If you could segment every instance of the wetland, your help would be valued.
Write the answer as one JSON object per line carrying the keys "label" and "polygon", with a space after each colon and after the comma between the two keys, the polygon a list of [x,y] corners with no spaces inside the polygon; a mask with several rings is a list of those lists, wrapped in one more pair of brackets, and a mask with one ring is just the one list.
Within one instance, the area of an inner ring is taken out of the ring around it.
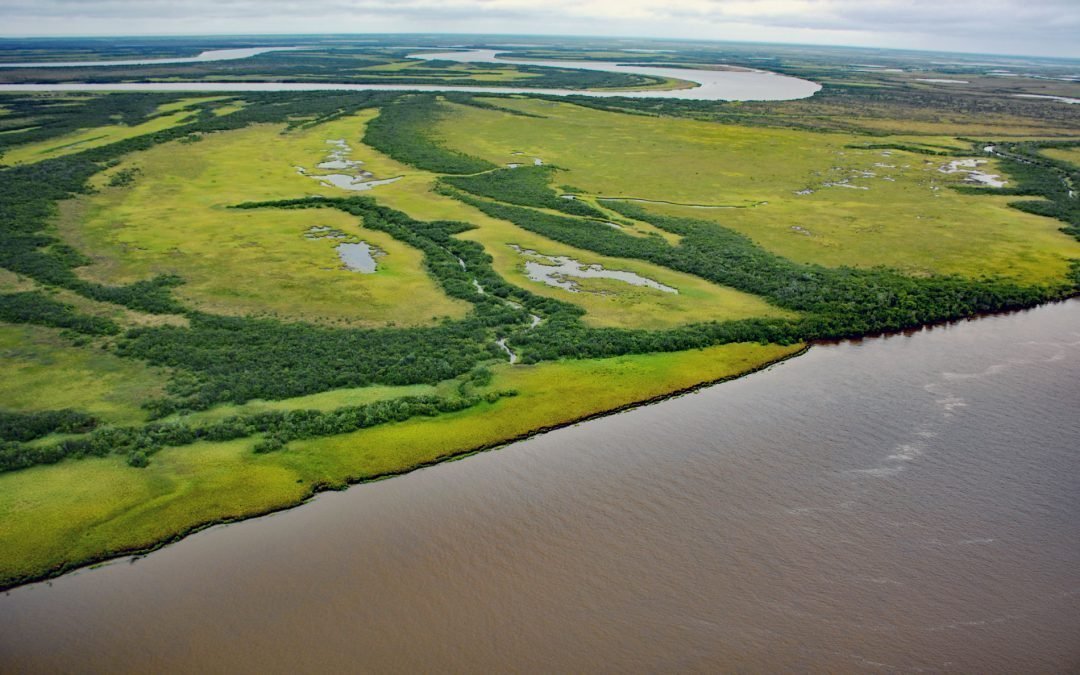
{"label": "wetland", "polygon": [[[963,68],[940,72],[923,56],[844,53],[843,63],[882,62],[881,68],[837,66],[836,55],[771,47],[583,51],[559,45],[505,48],[479,41],[470,48],[390,44],[280,51],[223,62],[154,64],[159,83],[137,68],[82,84],[116,91],[0,91],[0,587],[15,589],[0,598],[0,650],[24,671],[235,667],[241,642],[258,666],[393,667],[503,670],[542,663],[571,671],[647,663],[655,669],[866,669],[1062,669],[1075,661],[1075,441],[1076,294],[1080,291],[1080,216],[1075,195],[1080,127],[1064,102],[1024,100],[1012,94],[1073,96],[1064,80],[998,77],[1000,92]],[[63,87],[67,69],[52,69],[0,71],[6,82]],[[730,104],[747,78],[777,87]],[[154,58],[198,53],[187,42]],[[87,565],[136,553],[134,564]],[[100,58],[152,54],[118,48]],[[214,80],[228,67],[242,82]]]}

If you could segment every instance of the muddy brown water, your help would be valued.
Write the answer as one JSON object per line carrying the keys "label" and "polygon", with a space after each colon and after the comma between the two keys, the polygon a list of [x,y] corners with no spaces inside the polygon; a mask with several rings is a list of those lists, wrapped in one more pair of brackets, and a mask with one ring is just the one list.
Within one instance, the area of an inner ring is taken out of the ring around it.
{"label": "muddy brown water", "polygon": [[1080,655],[1080,300],[991,317],[900,335],[812,348],[806,355],[745,378],[396,478],[326,495],[291,511],[203,532],[134,562],[120,561],[0,595],[0,669],[9,672],[279,672],[328,669],[363,672],[1077,672]]}

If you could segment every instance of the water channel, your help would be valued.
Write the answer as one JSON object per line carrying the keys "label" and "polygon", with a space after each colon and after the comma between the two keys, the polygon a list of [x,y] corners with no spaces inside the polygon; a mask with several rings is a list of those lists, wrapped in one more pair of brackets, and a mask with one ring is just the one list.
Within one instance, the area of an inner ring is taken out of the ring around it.
{"label": "water channel", "polygon": [[[160,82],[25,84],[0,84],[0,92],[53,91],[179,91],[204,92],[357,90],[396,91],[464,91],[476,93],[505,93],[590,96],[596,97],[673,98],[700,100],[788,100],[808,97],[820,89],[820,85],[806,80],[758,70],[719,70],[684,68],[669,68],[597,61],[511,60],[498,58],[496,50],[464,50],[456,52],[423,52],[409,55],[415,59],[518,64],[670,77],[695,83],[693,88],[669,90],[580,90],[490,86],[406,85],[295,82]],[[146,62],[101,62],[81,65],[138,65]],[[262,48],[261,52],[277,50],[284,48]],[[159,62],[187,62],[174,59]],[[187,61],[207,60],[196,57]],[[0,64],[1,69],[14,64]]]}

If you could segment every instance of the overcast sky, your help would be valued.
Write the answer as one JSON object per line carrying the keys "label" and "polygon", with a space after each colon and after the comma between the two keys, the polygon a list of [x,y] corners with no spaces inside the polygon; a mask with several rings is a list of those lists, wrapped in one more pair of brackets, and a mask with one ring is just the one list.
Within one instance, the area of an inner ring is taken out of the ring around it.
{"label": "overcast sky", "polygon": [[852,45],[996,53],[1080,57],[1080,0],[431,0],[0,0],[0,36],[83,35],[418,32],[631,36]]}

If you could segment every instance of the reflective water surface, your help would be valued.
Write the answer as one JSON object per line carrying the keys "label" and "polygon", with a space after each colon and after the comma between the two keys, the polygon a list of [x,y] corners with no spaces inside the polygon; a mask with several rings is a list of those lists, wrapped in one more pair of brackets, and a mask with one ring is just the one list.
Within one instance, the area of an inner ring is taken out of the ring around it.
{"label": "reflective water surface", "polygon": [[7,68],[34,68],[127,66],[208,62],[249,58],[264,53],[279,51],[292,51],[306,48],[294,46],[290,47],[263,47],[210,50],[204,51],[194,57],[156,58],[121,60],[81,61],[6,62],[0,62],[0,69]]}
{"label": "reflective water surface", "polygon": [[209,530],[134,562],[123,561],[0,595],[0,670],[19,672],[228,672],[317,670],[384,672],[1076,672],[1080,662],[1080,300],[1011,315],[992,317],[901,335],[819,347],[772,369],[666,402],[567,428],[498,450],[318,498],[305,506],[273,516]]}
{"label": "reflective water surface", "polygon": [[[811,81],[764,71],[744,70],[733,71],[629,65],[611,62],[523,60],[509,61],[497,59],[495,50],[466,50],[460,52],[411,54],[409,58],[453,60],[467,62],[493,62],[582,69],[670,77],[696,83],[694,88],[671,90],[582,90],[484,86],[365,84],[296,82],[156,82],[25,84],[0,84],[0,91],[191,91],[214,92],[267,91],[370,90],[381,91],[463,91],[477,93],[508,93],[587,96],[596,97],[671,98],[702,100],[785,100],[809,97],[822,87]],[[533,163],[542,164],[542,160],[536,159]]]}

